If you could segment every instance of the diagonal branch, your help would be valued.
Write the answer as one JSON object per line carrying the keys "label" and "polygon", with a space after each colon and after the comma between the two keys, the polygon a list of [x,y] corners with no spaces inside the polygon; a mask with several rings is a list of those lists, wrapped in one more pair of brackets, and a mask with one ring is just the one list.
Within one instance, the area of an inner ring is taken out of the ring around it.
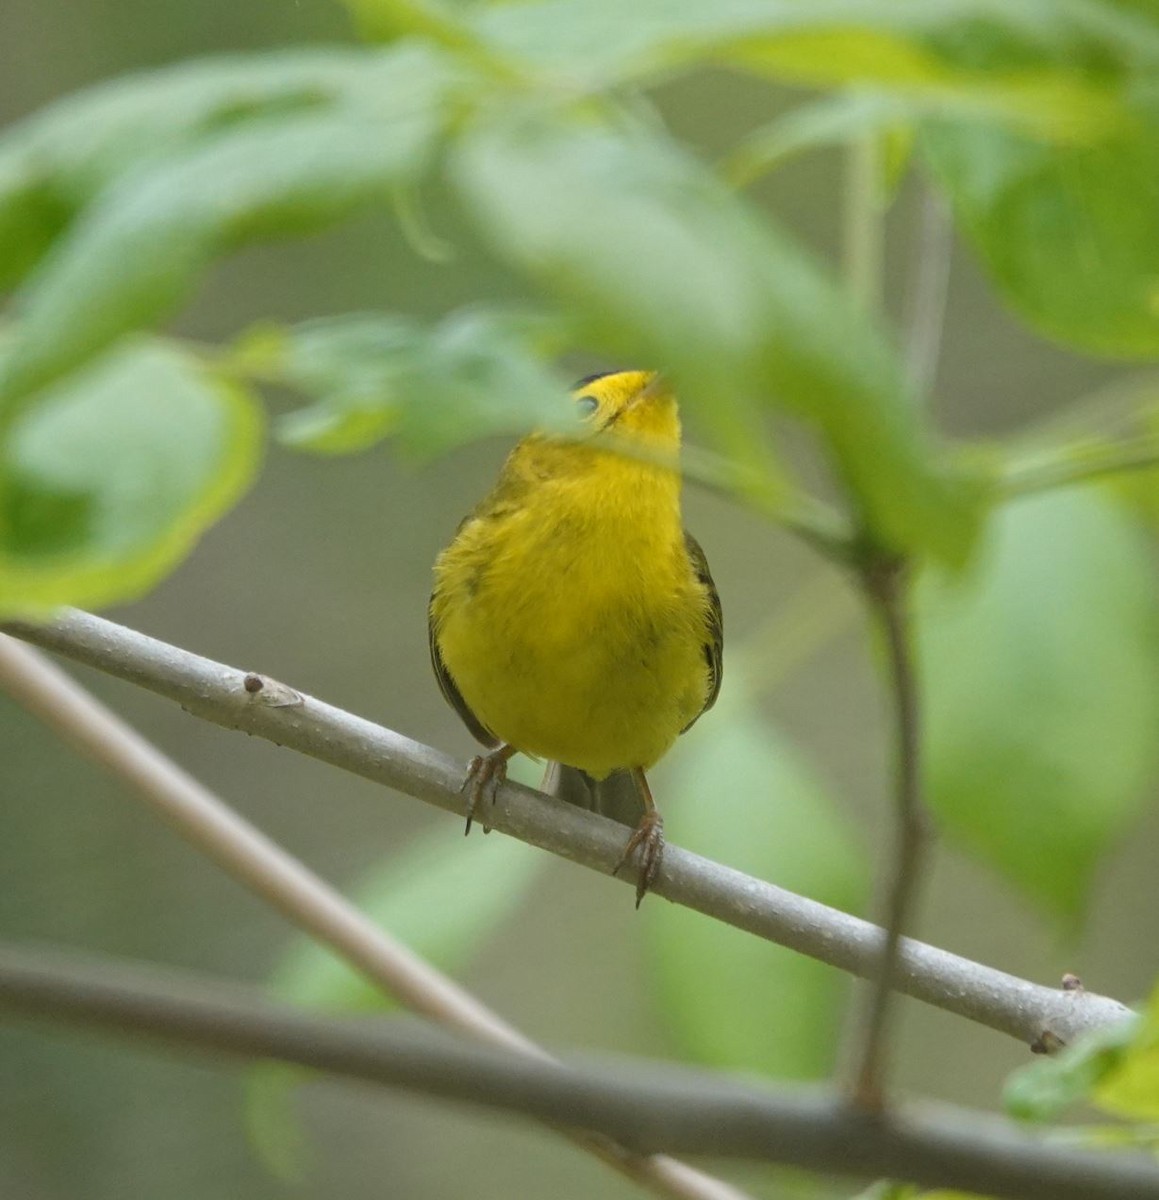
{"label": "diagonal branch", "polygon": [[407,1025],[314,1016],[194,977],[64,959],[0,945],[0,1010],[136,1035],[149,1034],[173,1044],[245,1057],[275,1058],[323,1071],[625,1138],[640,1154],[657,1150],[763,1160],[829,1173],[886,1176],[1010,1200],[1155,1200],[1159,1195],[1159,1166],[1150,1155],[1064,1148],[986,1114],[945,1107],[930,1115],[871,1116],[815,1091],[772,1091],[716,1074],[628,1060],[615,1065],[562,1064],[474,1046]]}
{"label": "diagonal branch", "polygon": [[[375,924],[332,887],[243,818],[40,654],[0,634],[0,685],[81,751],[111,771],[183,835],[244,885],[335,952],[402,1005],[453,1030],[517,1054],[549,1062],[550,1056],[473,996]],[[745,1200],[744,1194],[722,1181],[665,1156],[640,1156],[602,1135],[564,1130],[565,1136],[644,1187],[669,1200]]]}
{"label": "diagonal branch", "polygon": [[[43,627],[20,623],[4,626],[7,632],[172,699],[193,714],[214,723],[262,737],[460,815],[465,814],[461,764],[434,749],[269,680],[211,661],[78,610],[66,610]],[[877,977],[883,933],[870,923],[673,846],[668,847],[653,893],[867,979]],[[1047,1031],[1064,1043],[1130,1014],[1128,1008],[1109,998],[1041,986],[911,939],[903,939],[894,982],[898,991],[1008,1034],[1031,1046]],[[623,826],[509,782],[502,787],[490,823],[497,830],[608,875],[622,853]],[[623,871],[623,881],[634,883],[633,870]]]}

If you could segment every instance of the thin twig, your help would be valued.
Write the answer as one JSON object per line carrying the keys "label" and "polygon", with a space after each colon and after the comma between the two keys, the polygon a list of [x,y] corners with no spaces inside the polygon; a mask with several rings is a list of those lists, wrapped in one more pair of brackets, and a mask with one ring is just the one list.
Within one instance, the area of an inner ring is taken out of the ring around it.
{"label": "thin twig", "polygon": [[[920,736],[918,695],[909,618],[909,569],[902,560],[872,561],[862,574],[865,590],[885,636],[895,711],[895,785],[896,803],[895,838],[885,916],[886,938],[884,952],[860,1021],[850,1089],[854,1101],[864,1110],[875,1111],[883,1105],[891,998],[899,984],[902,938],[911,923],[911,913],[920,880],[925,836],[925,816],[921,800]],[[929,188],[923,190],[907,334],[906,361],[915,396],[925,397],[936,376],[944,319],[952,239],[948,210],[940,197]]]}
{"label": "thin twig", "polygon": [[1111,475],[1158,469],[1159,465],[1159,444],[1153,436],[1124,442],[1063,447],[1053,456],[1040,455],[1031,461],[1010,463],[1000,481],[1001,494],[1009,500],[1047,491],[1090,483]]}
{"label": "thin twig", "polygon": [[901,562],[889,562],[867,572],[865,587],[883,628],[894,700],[896,736],[895,789],[896,802],[895,845],[890,870],[885,922],[886,934],[885,951],[874,978],[861,1033],[851,1093],[858,1106],[871,1111],[882,1106],[891,998],[900,974],[899,960],[903,934],[909,926],[921,873],[925,834],[925,818],[922,805],[918,692],[908,614],[908,572]]}
{"label": "thin twig", "polygon": [[[333,949],[353,967],[409,1009],[461,1033],[515,1053],[547,1061],[547,1053],[453,981],[380,928],[337,891],[238,814],[38,652],[0,634],[0,685],[77,749],[113,773],[183,835],[238,880],[303,929]],[[638,1157],[605,1138],[565,1130],[569,1139],[659,1195],[682,1200],[745,1200],[741,1191],[672,1159]],[[293,703],[295,695],[287,688],[278,701]]]}
{"label": "thin twig", "polygon": [[876,313],[880,305],[883,271],[884,246],[882,212],[880,200],[880,136],[876,130],[870,130],[854,137],[849,143],[846,156],[846,177],[843,207],[844,217],[843,244],[845,277],[850,295],[855,303],[865,312]]}
{"label": "thin twig", "polygon": [[924,397],[929,393],[936,379],[945,316],[952,251],[952,226],[946,202],[932,187],[924,186],[920,193],[917,235],[911,252],[914,256],[906,329],[906,361],[915,396]]}
{"label": "thin twig", "polygon": [[[271,681],[209,660],[79,610],[64,610],[46,625],[10,623],[7,632],[174,700],[196,717],[267,739],[463,817],[463,763],[402,735]],[[883,933],[875,925],[669,844],[653,890],[659,896],[863,977],[874,977],[882,948]],[[1129,1015],[1130,1010],[1110,998],[1042,986],[907,938],[902,944],[895,986],[913,997],[1008,1034],[1030,1046],[1047,1030],[1064,1042]],[[514,783],[503,784],[489,820],[494,829],[609,876],[623,850],[623,826]],[[619,880],[634,884],[634,873],[626,867]],[[260,682],[259,690],[247,691],[247,678]]]}
{"label": "thin twig", "polygon": [[0,947],[0,1008],[41,1020],[65,1021],[248,1058],[276,1058],[318,1070],[627,1138],[638,1152],[661,1150],[763,1160],[832,1174],[881,1175],[1010,1200],[1158,1200],[1159,1166],[1150,1155],[1066,1148],[984,1113],[941,1107],[929,1113],[873,1117],[817,1092],[764,1089],[720,1075],[636,1061],[562,1065],[462,1043],[409,1024],[315,1016],[194,977],[49,957],[23,949]]}
{"label": "thin twig", "polygon": [[747,638],[740,648],[739,662],[731,667],[730,694],[753,697],[783,687],[785,680],[835,637],[849,628],[858,612],[857,597],[851,588],[836,585],[832,573],[824,572],[813,576],[800,586],[766,623]]}

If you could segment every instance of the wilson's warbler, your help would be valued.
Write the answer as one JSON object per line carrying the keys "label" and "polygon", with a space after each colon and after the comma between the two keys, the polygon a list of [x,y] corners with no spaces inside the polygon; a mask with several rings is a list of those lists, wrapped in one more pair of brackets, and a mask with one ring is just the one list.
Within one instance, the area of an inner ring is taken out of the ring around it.
{"label": "wilson's warbler", "polygon": [[615,452],[613,439],[629,450],[636,444],[656,458],[674,458],[681,442],[676,400],[658,374],[630,370],[589,377],[578,384],[572,398],[591,435],[576,441],[530,435],[513,449],[493,490],[464,522],[438,560],[428,616],[433,668],[444,695],[488,753],[472,760],[464,787],[469,793],[467,831],[481,800],[492,802],[510,757],[518,751],[564,766],[547,774],[555,793],[607,813],[630,789],[638,821],[616,871],[639,850],[637,905],[656,878],[663,850],[663,827],[644,774],[717,698],[722,676],[722,620],[719,599],[701,548],[681,526],[679,471],[641,456]]}

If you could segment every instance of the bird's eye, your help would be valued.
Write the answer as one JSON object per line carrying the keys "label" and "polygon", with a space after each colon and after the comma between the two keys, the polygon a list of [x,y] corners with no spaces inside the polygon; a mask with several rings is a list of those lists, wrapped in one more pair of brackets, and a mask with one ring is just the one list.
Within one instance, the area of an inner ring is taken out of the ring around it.
{"label": "bird's eye", "polygon": [[579,397],[576,401],[576,407],[581,417],[587,417],[592,415],[599,409],[599,401],[594,397],[590,395],[586,395]]}

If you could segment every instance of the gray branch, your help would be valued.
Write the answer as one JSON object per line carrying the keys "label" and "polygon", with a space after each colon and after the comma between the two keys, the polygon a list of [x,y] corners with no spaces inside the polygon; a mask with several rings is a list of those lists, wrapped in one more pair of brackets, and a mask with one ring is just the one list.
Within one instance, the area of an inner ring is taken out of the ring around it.
{"label": "gray branch", "polygon": [[[167,697],[202,719],[272,741],[462,816],[464,765],[436,750],[261,676],[217,663],[78,610],[66,610],[43,627],[18,622],[3,627],[6,632]],[[866,979],[875,977],[883,939],[882,931],[868,922],[670,845],[653,892],[657,895]],[[1042,986],[906,938],[893,983],[905,994],[1008,1034],[1025,1043],[1070,1043],[1083,1033],[1129,1016],[1129,1010],[1117,1001],[1088,992]],[[502,786],[490,824],[501,832],[608,875],[623,853],[624,829],[620,825],[512,782]],[[634,882],[632,869],[623,871],[624,882]]]}
{"label": "gray branch", "polygon": [[[331,950],[404,1007],[458,1032],[516,1053],[547,1059],[548,1054],[479,1000],[372,921],[323,880],[183,770],[37,650],[0,633],[0,687],[82,753],[107,770],[186,839],[238,881]],[[666,1155],[635,1156],[609,1138],[577,1130],[560,1130],[569,1140],[665,1200],[746,1200],[742,1191]]]}
{"label": "gray branch", "polygon": [[1159,1164],[1146,1154],[1070,1149],[1026,1133],[1006,1121],[967,1110],[942,1108],[930,1115],[871,1116],[817,1092],[763,1089],[718,1075],[639,1062],[559,1065],[474,1046],[400,1023],[319,1017],[195,978],[157,971],[72,961],[16,948],[0,947],[0,1008],[37,1019],[75,1023],[248,1058],[273,1058],[336,1074],[614,1136],[639,1153],[669,1152],[762,1160],[828,1173],[889,1177],[1012,1200],[1159,1200]]}

